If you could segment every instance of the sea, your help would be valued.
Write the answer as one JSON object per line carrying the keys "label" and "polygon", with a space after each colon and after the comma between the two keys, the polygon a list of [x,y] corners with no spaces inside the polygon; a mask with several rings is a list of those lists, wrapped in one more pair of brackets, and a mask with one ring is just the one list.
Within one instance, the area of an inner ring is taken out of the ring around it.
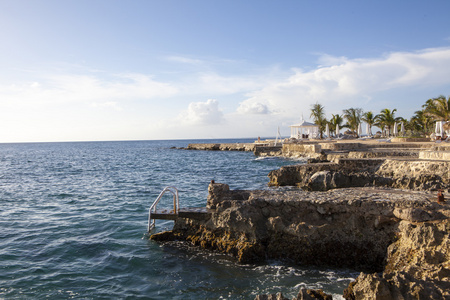
{"label": "sea", "polygon": [[[234,139],[230,140],[185,140],[0,144],[0,299],[254,299],[256,295],[282,292],[285,297],[295,297],[300,288],[322,289],[337,299],[341,299],[342,292],[358,274],[355,270],[304,266],[287,261],[269,261],[259,264],[239,264],[234,257],[198,249],[181,242],[162,244],[148,240],[147,228],[148,209],[165,186],[175,186],[179,191],[181,207],[202,207],[206,206],[207,188],[211,180],[229,184],[231,189],[269,189],[267,173],[282,166],[302,162],[278,158],[256,158],[252,152],[183,150],[190,143],[236,143],[253,142],[253,140]],[[157,220],[154,232],[170,230],[174,221]],[[172,205],[172,195],[164,196],[157,208]]]}

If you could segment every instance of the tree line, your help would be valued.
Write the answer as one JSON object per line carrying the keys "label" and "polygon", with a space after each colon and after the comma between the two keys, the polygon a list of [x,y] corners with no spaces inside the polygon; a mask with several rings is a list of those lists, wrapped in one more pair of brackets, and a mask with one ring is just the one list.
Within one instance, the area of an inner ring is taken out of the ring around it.
{"label": "tree line", "polygon": [[399,125],[403,122],[408,136],[420,137],[430,135],[434,130],[434,125],[436,121],[450,121],[450,96],[447,98],[441,94],[441,96],[429,99],[422,105],[422,109],[415,112],[413,116],[408,120],[402,117],[395,117],[397,109],[390,109],[386,108],[381,110],[379,114],[375,114],[371,111],[364,112],[362,108],[352,108],[344,109],[341,114],[333,114],[329,121],[325,116],[325,110],[324,106],[318,103],[312,105],[310,118],[313,118],[315,124],[319,126],[319,131],[322,139],[327,123],[331,132],[335,132],[337,125],[340,128],[349,128],[356,136],[358,131],[358,125],[362,122],[368,123],[371,132],[374,125],[382,130],[386,128],[388,136],[392,134],[395,124]]}

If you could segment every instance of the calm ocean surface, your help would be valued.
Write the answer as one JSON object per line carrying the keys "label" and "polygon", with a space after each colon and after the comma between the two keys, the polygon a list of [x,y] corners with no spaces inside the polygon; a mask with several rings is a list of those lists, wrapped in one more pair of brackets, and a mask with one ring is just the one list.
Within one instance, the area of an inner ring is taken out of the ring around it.
{"label": "calm ocean surface", "polygon": [[[321,288],[330,293],[339,294],[357,274],[353,271],[308,268],[275,261],[262,265],[239,265],[231,257],[202,251],[179,244],[161,245],[146,239],[148,209],[163,188],[170,184],[180,190],[180,206],[205,206],[208,186],[211,179],[228,184],[234,189],[265,189],[268,181],[267,174],[271,170],[294,162],[277,158],[256,159],[252,153],[242,152],[189,151],[169,148],[186,146],[192,142],[220,142],[220,140],[200,141],[154,141],[0,144],[0,298],[5,299],[140,299],[253,299],[257,294],[282,292],[289,297],[296,295],[300,287]],[[170,230],[173,222],[157,220],[156,231]],[[172,201],[169,193],[163,200],[162,207]],[[249,142],[245,140],[222,140],[222,142]]]}

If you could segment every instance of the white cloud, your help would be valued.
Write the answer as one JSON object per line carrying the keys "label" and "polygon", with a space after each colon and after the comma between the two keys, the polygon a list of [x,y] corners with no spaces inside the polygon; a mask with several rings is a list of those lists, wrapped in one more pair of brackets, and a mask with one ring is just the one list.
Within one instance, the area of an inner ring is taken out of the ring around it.
{"label": "white cloud", "polygon": [[33,88],[39,88],[40,86],[41,85],[37,82],[34,82],[30,84],[30,87]]}
{"label": "white cloud", "polygon": [[250,103],[248,102],[243,102],[245,103],[241,103],[237,109],[237,112],[240,114],[267,114],[270,112],[269,111],[268,107],[264,104],[257,102]]}
{"label": "white cloud", "polygon": [[327,66],[338,65],[344,63],[348,61],[348,58],[343,56],[340,57],[336,57],[331,55],[325,54],[321,54],[319,57],[318,62],[320,66]]}
{"label": "white cloud", "polygon": [[187,95],[212,95],[216,96],[223,95],[229,95],[239,93],[243,93],[254,90],[263,88],[269,81],[267,77],[263,76],[238,76],[234,75],[230,76],[224,76],[214,72],[201,72],[194,74],[188,79],[180,84],[180,93]]}
{"label": "white cloud", "polygon": [[180,115],[180,119],[189,125],[216,125],[221,124],[224,120],[223,112],[220,110],[218,101],[214,99],[209,99],[205,102],[194,102],[190,103],[187,110]]}
{"label": "white cloud", "polygon": [[128,101],[131,99],[147,99],[164,98],[172,96],[178,93],[177,88],[167,83],[155,81],[152,77],[141,74],[128,73],[126,74],[116,74],[106,78],[91,74],[86,75],[66,74],[58,74],[48,75],[41,78],[41,82],[24,83],[20,83],[9,85],[0,85],[0,96],[3,100],[2,105],[10,103],[16,106],[36,106],[65,104],[74,102],[79,103],[109,103],[113,100],[118,101]]}
{"label": "white cloud", "polygon": [[[286,118],[295,117],[302,112],[308,112],[311,104],[318,102],[322,103],[327,108],[343,110],[342,104],[358,107],[362,106],[361,99],[373,99],[375,94],[385,91],[399,89],[405,89],[405,94],[410,89],[436,87],[450,84],[450,48],[440,48],[436,49],[428,49],[416,52],[402,52],[392,53],[380,58],[366,59],[356,59],[336,58],[336,64],[305,72],[298,69],[293,69],[294,74],[284,79],[254,91],[248,93],[248,98],[242,102],[238,111],[242,111],[244,107],[252,107],[258,104],[266,105],[270,111],[284,114]],[[333,59],[328,56],[326,60],[331,63]],[[406,107],[408,99],[404,99]]]}
{"label": "white cloud", "polygon": [[119,106],[117,102],[111,101],[107,101],[109,102],[100,102],[102,103],[94,102],[91,105],[91,106],[97,108],[109,108],[113,109],[117,111],[122,111],[123,109],[123,108]]}
{"label": "white cloud", "polygon": [[[384,108],[398,108],[399,116],[410,117],[401,113],[402,107],[417,111],[426,99],[450,91],[450,48],[439,48],[413,52],[396,52],[375,58],[353,59],[323,55],[318,59],[321,65],[312,70],[306,71],[296,68],[285,70],[276,69],[235,71],[229,76],[223,69],[214,69],[211,63],[206,73],[203,65],[189,73],[182,72],[168,81],[157,80],[153,75],[134,73],[108,74],[104,72],[79,69],[51,74],[32,72],[26,74],[27,81],[16,82],[3,80],[0,84],[0,127],[15,129],[0,134],[0,141],[109,139],[188,138],[209,138],[275,135],[276,126],[282,126],[280,131],[287,131],[287,125],[298,122],[302,114],[309,119],[310,105],[318,102],[324,105],[328,117],[333,113],[341,113],[343,108],[356,107],[369,108],[378,111]],[[411,96],[415,97],[418,91],[429,93],[422,103],[415,105],[411,104]],[[185,60],[193,65],[201,62]],[[202,102],[195,99],[211,99]],[[35,133],[26,128],[35,128]]]}
{"label": "white cloud", "polygon": [[50,80],[58,89],[73,94],[69,99],[80,100],[78,99],[89,100],[94,100],[103,99],[107,100],[114,99],[140,99],[163,98],[172,96],[177,93],[177,89],[169,84],[164,82],[158,82],[151,77],[143,74],[130,73],[124,74],[114,74],[109,78],[103,78],[98,76],[86,75],[69,75],[53,77]]}

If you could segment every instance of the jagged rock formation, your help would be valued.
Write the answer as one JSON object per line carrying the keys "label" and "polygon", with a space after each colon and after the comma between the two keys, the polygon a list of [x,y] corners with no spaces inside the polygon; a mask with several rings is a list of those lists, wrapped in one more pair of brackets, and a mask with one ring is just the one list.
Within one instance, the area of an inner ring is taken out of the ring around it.
{"label": "jagged rock formation", "polygon": [[[361,143],[312,142],[286,145],[276,148],[259,146],[247,151],[254,151],[256,155],[274,155],[309,158],[309,164],[282,167],[269,173],[270,185],[302,187],[295,190],[233,191],[225,184],[210,184],[207,206],[211,211],[211,218],[204,220],[181,218],[176,221],[172,231],[153,235],[152,239],[163,241],[176,239],[186,241],[201,247],[234,255],[241,262],[252,262],[272,258],[290,259],[300,264],[338,266],[346,266],[364,271],[344,292],[345,299],[450,299],[450,204],[437,202],[435,190],[441,189],[450,193],[450,145],[427,143]],[[313,291],[300,291],[296,299],[329,299]],[[286,299],[280,294],[262,295],[255,299]],[[212,145],[211,150],[241,150]]]}
{"label": "jagged rock formation", "polygon": [[[208,206],[211,210],[211,218],[207,220],[177,219],[173,231],[154,235],[150,238],[163,241],[175,239],[184,240],[201,247],[234,255],[241,262],[252,262],[269,258],[289,259],[301,264],[337,266],[346,266],[366,271],[346,291],[346,299],[403,299],[419,299],[431,289],[435,291],[431,299],[442,299],[445,295],[450,273],[449,255],[450,211],[448,204],[437,204],[434,194],[390,189],[362,188],[338,189],[325,192],[292,191],[232,191],[225,184],[214,183],[209,186]],[[412,289],[416,296],[409,298],[408,288]],[[389,294],[392,298],[381,298]]]}
{"label": "jagged rock formation", "polygon": [[338,163],[322,163],[301,165],[285,166],[277,170],[271,171],[268,176],[270,179],[269,186],[296,186],[308,190],[323,191],[336,188],[354,187],[375,186],[399,188],[417,190],[436,190],[441,189],[450,191],[450,174],[449,172],[450,162],[446,161],[420,160],[380,159],[351,159],[347,158],[340,159]]}
{"label": "jagged rock formation", "polygon": [[[307,289],[301,288],[297,296],[291,300],[332,300],[332,296],[327,294],[322,291],[324,290],[317,290]],[[281,292],[276,294],[262,295],[255,297],[255,300],[288,300],[290,299],[284,297]]]}
{"label": "jagged rock formation", "polygon": [[254,151],[256,144],[252,143],[195,143],[191,144],[187,144],[189,145],[184,149],[189,150],[202,150],[223,151]]}
{"label": "jagged rock formation", "polygon": [[399,222],[398,240],[391,244],[388,248],[384,272],[380,274],[367,274],[361,273],[355,281],[351,283],[344,293],[346,299],[450,299],[450,293],[450,219],[439,222]]}

